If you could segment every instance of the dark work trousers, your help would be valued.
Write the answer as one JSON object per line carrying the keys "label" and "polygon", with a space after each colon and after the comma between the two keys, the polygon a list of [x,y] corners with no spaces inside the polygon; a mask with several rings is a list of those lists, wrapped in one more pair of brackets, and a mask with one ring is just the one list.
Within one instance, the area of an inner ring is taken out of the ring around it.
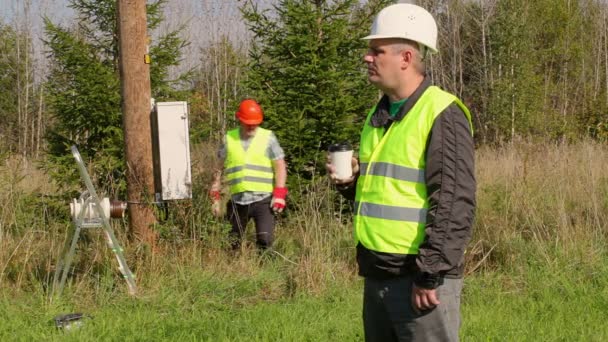
{"label": "dark work trousers", "polygon": [[413,276],[403,276],[382,280],[365,278],[364,290],[363,317],[366,342],[417,341],[428,341],[445,342],[458,341],[460,324],[460,296],[464,279],[443,279],[443,284],[437,288],[437,296],[440,304],[433,309],[419,313],[414,312],[411,302]]}
{"label": "dark work trousers", "polygon": [[271,247],[273,242],[273,236],[275,220],[270,204],[272,196],[262,200],[246,205],[242,205],[229,201],[227,205],[227,215],[232,227],[230,234],[232,248],[236,249],[240,247],[244,235],[246,231],[247,224],[252,217],[254,219],[256,230],[256,245],[261,249],[265,249]]}

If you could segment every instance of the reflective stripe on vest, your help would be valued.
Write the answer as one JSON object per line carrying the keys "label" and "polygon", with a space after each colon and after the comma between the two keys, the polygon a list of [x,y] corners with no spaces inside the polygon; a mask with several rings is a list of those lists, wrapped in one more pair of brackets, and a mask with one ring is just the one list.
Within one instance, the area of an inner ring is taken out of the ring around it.
{"label": "reflective stripe on vest", "polygon": [[365,174],[381,176],[393,178],[400,180],[408,181],[413,182],[424,182],[425,178],[424,171],[419,169],[411,168],[393,164],[381,162],[377,162],[372,164],[373,167],[369,170],[369,174],[367,169],[369,164],[367,163],[361,163],[360,168],[360,173]]}
{"label": "reflective stripe on vest", "polygon": [[434,122],[438,115],[446,109],[450,104],[455,103],[461,108],[472,127],[469,110],[456,97],[432,85],[425,90],[416,103],[401,121],[394,122],[385,133],[385,127],[374,128],[369,122],[376,108],[370,111],[361,135],[360,150],[360,175],[357,182],[356,201],[354,221],[356,240],[368,249],[380,252],[400,254],[416,254],[425,236],[424,232],[428,207],[427,191],[425,182],[426,144]]}
{"label": "reflective stripe on vest", "polygon": [[409,208],[394,206],[382,205],[364,202],[362,203],[356,202],[355,207],[360,208],[359,215],[363,216],[379,218],[383,218],[388,220],[418,222],[424,222],[426,218],[427,209]]}
{"label": "reflective stripe on vest", "polygon": [[254,136],[251,141],[247,151],[243,149],[238,128],[227,132],[226,139],[226,147],[227,153],[224,165],[226,178],[230,187],[231,194],[234,194],[246,191],[267,192],[272,192],[273,188],[273,175],[272,161],[266,155],[271,131],[258,127]]}

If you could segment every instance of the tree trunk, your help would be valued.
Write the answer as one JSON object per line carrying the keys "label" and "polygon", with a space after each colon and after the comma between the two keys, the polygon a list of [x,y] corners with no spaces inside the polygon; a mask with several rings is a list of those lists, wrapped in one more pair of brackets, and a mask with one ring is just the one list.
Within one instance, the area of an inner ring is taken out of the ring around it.
{"label": "tree trunk", "polygon": [[40,149],[41,132],[42,122],[43,105],[44,91],[44,87],[40,85],[39,90],[40,94],[39,95],[38,119],[38,122],[36,136],[36,142],[35,157],[38,158]]}
{"label": "tree trunk", "polygon": [[121,82],[122,104],[125,147],[127,166],[127,186],[130,228],[136,239],[154,247],[157,235],[153,228],[156,221],[151,203],[154,199],[154,186],[152,156],[151,127],[150,117],[151,111],[151,89],[149,65],[144,63],[144,57],[146,53],[147,41],[146,0],[118,0],[119,58]]}
{"label": "tree trunk", "polygon": [[603,28],[604,32],[604,54],[605,74],[606,72],[605,78],[606,104],[608,107],[608,29],[607,25],[608,21],[608,15],[607,17],[608,10],[605,6],[604,8],[604,18],[603,22],[604,22]]}
{"label": "tree trunk", "polygon": [[[515,89],[514,68],[514,64],[511,65],[510,78],[511,106],[511,142],[515,141],[514,140],[515,134],[515,95],[516,91]],[[517,56],[516,54],[516,59],[518,59]]]}
{"label": "tree trunk", "polygon": [[[485,121],[487,118],[487,109],[488,95],[490,91],[488,73],[488,58],[487,45],[486,38],[487,40],[486,27],[486,19],[485,14],[484,1],[480,1],[481,11],[481,32],[483,63],[483,93],[481,97],[481,116]],[[487,133],[486,128],[482,124],[481,128],[483,133],[482,136],[482,141],[484,145],[487,141]]]}
{"label": "tree trunk", "polygon": [[[16,69],[16,79],[17,101],[18,126],[14,133],[17,135],[17,153],[22,153],[23,149],[23,144],[21,136],[21,129],[25,124],[23,116],[22,93],[22,82],[21,67],[17,62]],[[20,34],[17,34],[15,38],[16,52],[17,61],[21,61],[21,49]]]}

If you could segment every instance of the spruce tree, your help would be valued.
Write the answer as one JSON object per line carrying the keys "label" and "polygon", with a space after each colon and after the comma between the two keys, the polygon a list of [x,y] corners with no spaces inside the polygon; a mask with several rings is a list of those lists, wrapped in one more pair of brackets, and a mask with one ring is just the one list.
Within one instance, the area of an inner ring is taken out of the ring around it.
{"label": "spruce tree", "polygon": [[362,58],[368,45],[361,38],[368,34],[374,15],[392,1],[378,0],[362,4],[356,0],[315,1],[309,0],[278,0],[271,10],[260,10],[251,1],[241,9],[253,37],[246,80],[246,86],[251,97],[259,101],[265,113],[265,127],[274,130],[285,152],[290,171],[290,184],[295,180],[310,180],[316,173],[324,171],[325,156],[322,152],[332,143],[346,141],[356,145],[364,117],[378,98],[378,91],[368,83]]}
{"label": "spruce tree", "polygon": [[[47,85],[49,100],[54,116],[54,124],[48,136],[48,156],[45,167],[55,179],[63,184],[78,177],[69,148],[73,144],[77,144],[84,159],[94,161],[91,166],[95,168],[93,173],[100,177],[96,182],[112,194],[124,190],[124,166],[120,87],[118,67],[118,38],[115,0],[71,0],[69,5],[77,14],[77,25],[65,29],[45,18],[46,45],[49,49],[50,71]],[[152,58],[151,69],[152,97],[159,101],[180,99],[180,93],[174,88],[175,83],[184,80],[187,74],[173,81],[166,80],[169,67],[177,65],[181,57],[180,49],[187,43],[178,37],[178,32],[171,32],[151,42],[150,53]],[[162,9],[167,0],[157,0],[147,5],[149,33],[153,31],[163,20]]]}

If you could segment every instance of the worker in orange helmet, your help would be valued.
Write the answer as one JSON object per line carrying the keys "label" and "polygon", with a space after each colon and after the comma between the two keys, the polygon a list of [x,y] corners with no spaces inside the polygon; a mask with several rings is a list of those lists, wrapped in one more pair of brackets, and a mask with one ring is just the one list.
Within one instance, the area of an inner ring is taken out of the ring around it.
{"label": "worker in orange helmet", "polygon": [[256,244],[261,250],[271,247],[273,242],[275,219],[274,214],[282,212],[285,207],[287,191],[286,184],[286,164],[284,158],[284,153],[276,137],[272,131],[259,127],[263,120],[263,111],[259,104],[253,99],[245,99],[240,104],[235,116],[241,124],[238,128],[228,131],[223,144],[218,152],[218,157],[223,164],[223,168],[218,166],[216,170],[210,192],[212,203],[212,213],[218,218],[221,214],[221,190],[222,170],[229,186],[231,197],[227,205],[227,216],[232,226],[231,234],[231,246],[235,249],[240,247],[248,221],[253,217],[256,228]]}

